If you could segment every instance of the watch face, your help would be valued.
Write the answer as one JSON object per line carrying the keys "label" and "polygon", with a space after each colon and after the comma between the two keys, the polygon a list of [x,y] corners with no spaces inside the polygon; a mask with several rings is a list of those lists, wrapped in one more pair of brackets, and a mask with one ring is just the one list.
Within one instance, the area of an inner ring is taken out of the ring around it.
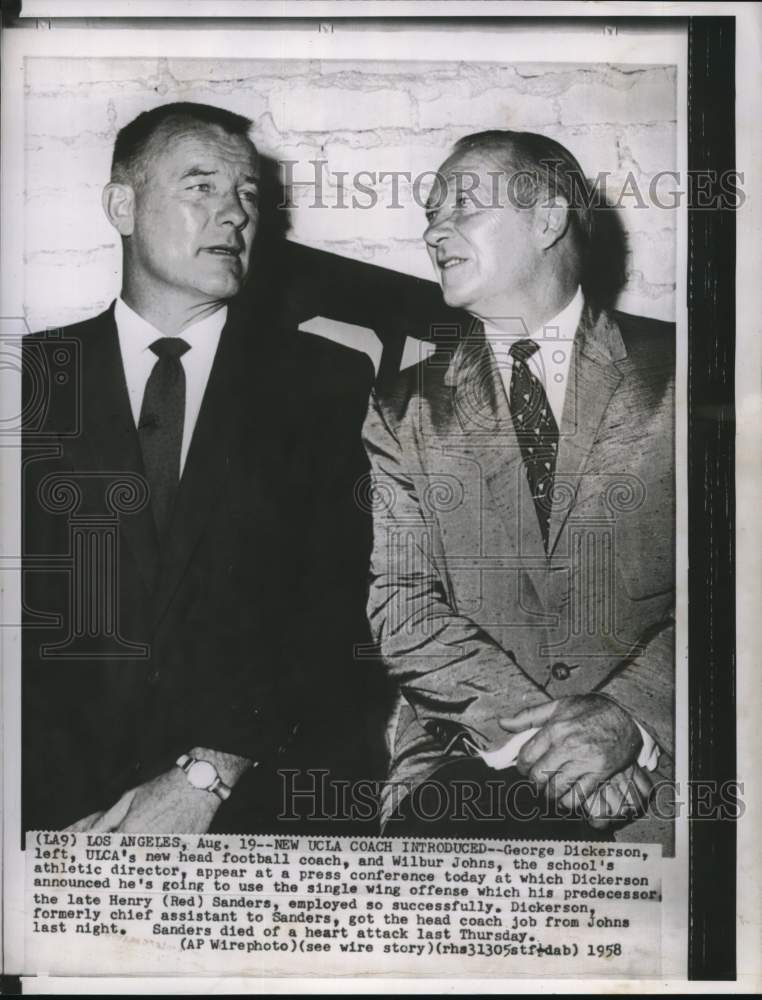
{"label": "watch face", "polygon": [[189,782],[195,787],[199,789],[208,789],[218,776],[215,767],[207,761],[195,761],[188,770],[187,775]]}

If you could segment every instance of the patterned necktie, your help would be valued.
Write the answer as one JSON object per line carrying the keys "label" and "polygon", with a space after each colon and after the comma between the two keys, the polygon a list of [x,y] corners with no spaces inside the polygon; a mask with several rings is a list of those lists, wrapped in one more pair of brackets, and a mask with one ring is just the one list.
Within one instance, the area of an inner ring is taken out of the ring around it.
{"label": "patterned necktie", "polygon": [[180,359],[190,348],[190,344],[178,337],[162,337],[151,344],[150,348],[158,357],[146,384],[138,427],[138,432],[146,476],[150,487],[152,510],[161,541],[167,529],[180,478],[180,462],[185,406],[185,373]]}
{"label": "patterned necktie", "polygon": [[509,401],[513,421],[535,506],[546,551],[548,543],[551,508],[551,498],[559,438],[559,430],[542,383],[530,370],[528,363],[532,355],[539,350],[539,345],[532,340],[522,339],[513,344],[510,351],[513,360],[510,386]]}

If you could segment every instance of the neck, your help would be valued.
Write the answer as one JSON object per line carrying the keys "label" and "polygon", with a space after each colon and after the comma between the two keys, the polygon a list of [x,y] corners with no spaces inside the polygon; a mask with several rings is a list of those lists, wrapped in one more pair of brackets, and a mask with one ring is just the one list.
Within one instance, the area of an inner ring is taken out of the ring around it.
{"label": "neck", "polygon": [[165,336],[176,336],[193,323],[213,314],[227,304],[223,301],[190,302],[182,296],[164,292],[160,295],[143,292],[125,277],[121,293],[121,297],[128,306]]}
{"label": "neck", "polygon": [[530,335],[542,327],[565,308],[573,298],[579,285],[579,277],[575,269],[555,270],[547,275],[537,274],[533,279],[530,286],[522,290],[519,294],[511,296],[511,302],[500,305],[494,309],[485,309],[484,313],[477,316],[485,323],[505,333],[512,335]]}

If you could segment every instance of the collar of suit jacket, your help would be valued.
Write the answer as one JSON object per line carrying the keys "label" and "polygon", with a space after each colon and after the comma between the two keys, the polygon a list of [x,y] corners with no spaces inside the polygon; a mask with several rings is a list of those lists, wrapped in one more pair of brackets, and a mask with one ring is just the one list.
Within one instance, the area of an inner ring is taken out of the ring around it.
{"label": "collar of suit jacket", "polygon": [[[622,361],[627,357],[627,351],[618,325],[612,315],[604,310],[596,311],[590,303],[585,302],[575,337],[575,347],[593,360],[603,364]],[[482,322],[477,320],[456,348],[444,378],[445,385],[456,387],[470,384],[474,377],[484,377],[485,367],[489,360],[488,344]]]}

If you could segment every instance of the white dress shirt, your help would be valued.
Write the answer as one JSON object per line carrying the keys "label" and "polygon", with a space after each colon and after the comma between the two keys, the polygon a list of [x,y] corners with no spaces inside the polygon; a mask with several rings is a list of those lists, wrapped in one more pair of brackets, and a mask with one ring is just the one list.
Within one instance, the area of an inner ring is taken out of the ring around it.
{"label": "white dress shirt", "polygon": [[[184,370],[186,383],[185,411],[180,460],[180,474],[182,474],[223,327],[227,318],[227,306],[223,307],[187,327],[178,335],[191,346],[180,360]],[[165,335],[144,319],[119,298],[116,303],[114,313],[123,365],[133,418],[137,428],[147,381],[158,358],[150,348],[151,343]]]}
{"label": "white dress shirt", "polygon": [[[539,349],[529,360],[529,368],[543,385],[557,424],[561,428],[571,358],[575,334],[579,324],[584,304],[582,289],[578,287],[574,297],[557,315],[528,336],[539,345]],[[486,323],[484,323],[485,334],[493,350],[507,396],[510,400],[510,385],[513,362],[509,347],[518,339],[527,339],[526,332],[520,336],[504,332]]]}
{"label": "white dress shirt", "polygon": [[[580,286],[571,300],[559,313],[541,327],[530,334],[530,338],[539,344],[539,349],[529,360],[529,368],[542,384],[560,431],[561,427],[574,339],[583,311],[584,297]],[[485,334],[493,350],[506,394],[509,400],[513,359],[509,352],[512,344],[518,339],[526,339],[526,334],[507,333],[485,323]],[[519,752],[524,743],[540,730],[530,728],[510,738],[505,745],[494,751],[480,754],[489,766],[496,769],[503,769],[514,765]],[[660,752],[654,740],[637,720],[633,720],[639,729],[643,744],[637,763],[651,772],[657,766]]]}

